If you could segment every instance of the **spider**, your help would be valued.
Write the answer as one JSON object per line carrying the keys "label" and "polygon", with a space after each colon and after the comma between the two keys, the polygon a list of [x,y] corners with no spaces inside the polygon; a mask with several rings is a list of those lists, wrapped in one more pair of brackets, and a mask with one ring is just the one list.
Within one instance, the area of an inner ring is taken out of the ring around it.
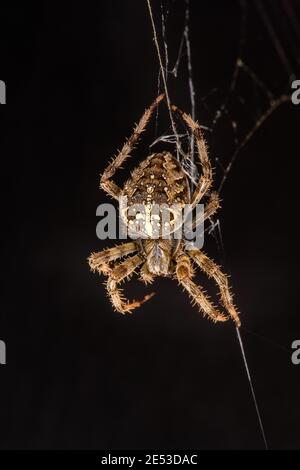
{"label": "spider", "polygon": [[[158,238],[154,239],[150,233],[148,237],[131,241],[90,255],[88,260],[91,270],[107,276],[106,286],[108,295],[115,310],[123,314],[130,313],[151,298],[155,294],[148,294],[142,300],[128,301],[119,286],[122,281],[129,277],[140,267],[140,279],[146,284],[151,284],[156,276],[166,276],[173,277],[187,292],[203,314],[216,322],[224,322],[231,317],[239,328],[240,324],[239,315],[233,303],[229,288],[227,276],[222,272],[219,266],[202,251],[196,248],[186,249],[186,239],[179,240]],[[174,105],[171,106],[173,112],[178,115],[194,135],[200,164],[202,168],[202,173],[192,195],[189,181],[179,161],[167,151],[150,155],[135,168],[122,189],[111,179],[128,157],[146,128],[150,118],[156,108],[164,98],[163,94],[156,98],[135,127],[131,136],[125,143],[122,149],[107,167],[101,176],[100,187],[115,199],[119,201],[122,196],[127,196],[128,206],[138,203],[148,206],[154,203],[166,203],[170,205],[175,201],[180,204],[190,204],[193,209],[205,195],[210,194],[209,199],[204,211],[204,220],[213,215],[220,206],[217,192],[209,192],[213,181],[212,169],[207,150],[200,126],[187,114]],[[215,281],[219,289],[220,297],[225,313],[220,312],[214,305],[200,286],[193,281],[195,271],[193,265],[195,263],[207,275]],[[196,227],[199,222],[195,216],[192,222],[192,228]],[[119,262],[122,257],[126,257],[125,261]]]}

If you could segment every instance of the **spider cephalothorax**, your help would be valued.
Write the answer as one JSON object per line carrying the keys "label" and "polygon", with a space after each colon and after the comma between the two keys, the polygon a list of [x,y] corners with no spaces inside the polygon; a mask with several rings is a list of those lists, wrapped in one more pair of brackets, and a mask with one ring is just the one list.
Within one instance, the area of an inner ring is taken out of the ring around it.
{"label": "spider cephalothorax", "polygon": [[[200,201],[210,190],[212,183],[212,171],[205,143],[200,126],[187,114],[172,105],[172,110],[177,113],[188,126],[193,134],[196,141],[202,172],[195,190],[191,195],[189,181],[179,162],[168,152],[157,153],[148,157],[135,169],[123,188],[119,188],[111,179],[127,158],[145,129],[150,117],[164,95],[160,95],[146,111],[119,153],[108,166],[101,177],[101,186],[107,193],[120,202],[121,216],[130,233],[135,236],[132,241],[97,253],[92,253],[88,259],[91,269],[108,277],[107,290],[114,308],[121,313],[128,313],[149,299],[153,294],[147,295],[143,300],[130,302],[126,300],[118,284],[131,275],[140,267],[140,277],[146,284],[152,282],[155,276],[170,276],[176,278],[192,298],[202,312],[215,321],[226,321],[230,316],[239,327],[240,321],[229,290],[227,276],[221,272],[220,268],[199,249],[188,247],[185,238],[177,239],[174,234],[179,225],[184,222],[182,215],[183,208],[189,204],[192,211]],[[221,301],[226,313],[219,312],[203,291],[193,280],[194,272],[193,261],[208,275],[215,280],[219,288]],[[219,200],[216,192],[211,192],[201,222],[211,216],[219,208]],[[196,228],[200,221],[195,217],[191,224],[191,229]],[[128,257],[122,262],[117,262],[124,256]],[[125,198],[126,204],[121,203]]]}

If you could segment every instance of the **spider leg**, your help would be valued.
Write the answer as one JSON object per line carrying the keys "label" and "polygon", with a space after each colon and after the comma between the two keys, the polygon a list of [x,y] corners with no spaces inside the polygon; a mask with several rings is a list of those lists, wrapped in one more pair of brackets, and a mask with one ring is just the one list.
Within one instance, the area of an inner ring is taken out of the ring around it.
{"label": "spider leg", "polygon": [[220,313],[210,301],[201,288],[194,283],[192,279],[194,272],[191,262],[189,258],[186,254],[182,253],[177,257],[176,275],[180,285],[184,287],[190,295],[192,299],[198,306],[203,313],[205,315],[209,316],[214,322],[221,321],[223,322],[228,320],[228,317]]}
{"label": "spider leg", "polygon": [[111,272],[107,282],[107,291],[113,305],[115,309],[119,312],[123,314],[129,313],[136,308],[140,307],[141,305],[152,297],[153,297],[154,293],[149,294],[145,296],[142,300],[129,302],[125,298],[122,290],[117,287],[120,282],[134,273],[135,269],[144,262],[144,258],[138,254],[128,259],[114,268]]}
{"label": "spider leg", "polygon": [[234,306],[231,294],[229,288],[227,276],[220,270],[219,266],[201,251],[197,249],[193,249],[188,251],[188,255],[195,260],[198,265],[209,277],[214,279],[217,284],[219,288],[221,300],[224,307],[228,312],[239,328],[241,324],[239,317],[239,314]]}
{"label": "spider leg", "polygon": [[145,129],[147,125],[152,114],[158,105],[166,95],[162,94],[156,98],[149,108],[146,109],[142,117],[135,127],[133,133],[125,143],[122,148],[120,152],[114,157],[112,161],[107,167],[104,171],[101,177],[100,182],[100,186],[111,196],[116,199],[118,199],[121,193],[121,190],[111,179],[114,175],[117,169],[120,168],[129,155],[132,150],[133,150],[139,139],[141,134]]}
{"label": "spider leg", "polygon": [[151,273],[150,272],[147,266],[147,263],[144,263],[140,271],[140,280],[146,284],[152,284],[154,280],[154,275]]}
{"label": "spider leg", "polygon": [[121,245],[118,245],[114,247],[106,249],[96,253],[93,253],[89,256],[88,261],[90,267],[93,272],[97,271],[99,274],[103,274],[107,275],[111,272],[111,268],[109,265],[110,262],[125,256],[134,252],[138,250],[138,245],[134,242],[128,242],[130,243],[125,243]]}
{"label": "spider leg", "polygon": [[195,138],[197,146],[198,152],[199,157],[203,172],[192,196],[192,207],[194,208],[211,186],[213,177],[211,164],[209,159],[208,154],[206,143],[201,129],[198,123],[194,121],[190,115],[184,112],[174,105],[172,105],[172,110],[177,113],[188,126],[191,130]]}
{"label": "spider leg", "polygon": [[189,231],[195,230],[196,227],[214,214],[220,207],[220,200],[217,192],[212,192],[210,196],[210,198],[206,206],[204,211],[204,215],[196,215],[194,219],[189,223],[187,224],[186,229],[187,233]]}

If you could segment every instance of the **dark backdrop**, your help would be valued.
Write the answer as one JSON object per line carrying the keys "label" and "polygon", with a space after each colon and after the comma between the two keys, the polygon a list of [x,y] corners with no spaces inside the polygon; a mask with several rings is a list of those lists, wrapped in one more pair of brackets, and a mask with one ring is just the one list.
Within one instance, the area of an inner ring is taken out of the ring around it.
{"label": "dark backdrop", "polygon": [[[0,367],[0,448],[46,448],[85,449],[172,448],[229,449],[264,448],[234,327],[231,323],[214,325],[191,307],[188,297],[170,278],[155,281],[156,296],[133,315],[124,317],[112,311],[101,279],[89,271],[86,259],[90,252],[100,250],[109,244],[96,239],[96,205],[109,200],[98,188],[100,172],[131,131],[133,124],[156,95],[158,66],[146,4],[140,0],[64,4],[48,1],[39,4],[1,7],[1,77],[7,84],[7,105],[1,107],[1,142],[2,230],[5,234],[1,264],[3,294],[0,315],[0,338],[7,344],[7,365]],[[241,312],[242,334],[270,448],[300,448],[299,367],[291,364],[291,342],[300,338],[297,252],[299,114],[300,108],[287,103],[271,117],[240,154],[224,187],[221,219],[224,250],[220,251],[213,238],[209,236],[207,250],[230,274],[236,302]],[[224,88],[231,74],[239,35],[240,10],[237,2],[191,0],[191,29],[195,87],[198,98],[220,83]],[[263,51],[267,39],[258,36],[259,18],[252,13],[248,27],[249,60],[263,72],[272,72],[271,85],[281,87],[284,80],[277,80],[277,57]],[[174,12],[169,24],[168,39],[170,44],[178,42],[182,25],[179,1],[169,3]],[[173,79],[170,83],[172,99],[189,110],[187,87]],[[138,280],[131,280],[126,291],[132,297],[139,297],[145,289]],[[222,125],[219,134],[210,135],[210,145],[222,144]],[[197,117],[200,121],[207,115],[197,99]],[[134,154],[139,161],[148,154],[143,146]],[[158,2],[153,2],[156,21],[160,7]],[[199,274],[199,282],[208,287],[204,275]]]}

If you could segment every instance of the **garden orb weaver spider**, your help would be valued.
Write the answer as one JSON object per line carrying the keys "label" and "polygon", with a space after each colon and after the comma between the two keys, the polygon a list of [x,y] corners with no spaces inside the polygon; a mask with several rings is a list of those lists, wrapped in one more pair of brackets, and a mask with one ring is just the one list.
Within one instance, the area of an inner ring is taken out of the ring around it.
{"label": "garden orb weaver spider", "polygon": [[[130,277],[140,266],[140,279],[146,284],[151,283],[156,276],[167,276],[175,278],[178,282],[188,293],[203,314],[215,322],[219,321],[224,322],[231,317],[239,328],[240,324],[239,315],[233,303],[227,277],[215,263],[199,249],[186,249],[186,244],[184,239],[179,240],[158,238],[154,239],[149,236],[145,239],[135,240],[90,255],[88,260],[91,270],[107,276],[106,288],[112,304],[117,311],[123,314],[130,313],[135,309],[151,298],[154,294],[146,295],[144,299],[131,302],[125,299],[123,292],[118,286],[122,281]],[[151,116],[158,105],[165,98],[162,93],[145,112],[121,150],[104,171],[101,177],[100,186],[111,196],[119,201],[122,196],[127,196],[129,206],[139,201],[143,204],[162,203],[172,204],[175,200],[180,204],[191,204],[193,209],[210,189],[213,181],[212,169],[208,155],[206,145],[200,126],[188,115],[172,104],[172,111],[176,113],[190,129],[194,136],[197,147],[199,160],[202,168],[202,173],[193,193],[191,194],[189,181],[179,162],[168,152],[154,153],[140,163],[122,189],[111,180],[117,169],[121,167],[139,140],[141,133],[145,130]],[[225,313],[221,313],[213,304],[201,288],[193,282],[194,272],[193,263],[216,282]],[[209,200],[204,211],[204,221],[216,212],[219,207],[219,199],[217,193],[211,192]],[[199,223],[194,219],[192,223],[193,229]],[[122,257],[128,257],[122,262],[118,262]]]}

